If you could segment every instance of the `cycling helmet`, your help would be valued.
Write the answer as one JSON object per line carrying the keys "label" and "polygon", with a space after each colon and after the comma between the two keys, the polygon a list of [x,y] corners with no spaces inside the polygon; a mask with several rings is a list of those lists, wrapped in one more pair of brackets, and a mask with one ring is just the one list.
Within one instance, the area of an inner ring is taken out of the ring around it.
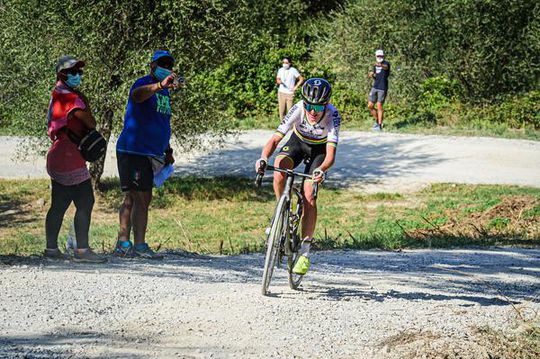
{"label": "cycling helmet", "polygon": [[326,80],[321,78],[309,78],[304,84],[302,90],[302,96],[305,102],[312,104],[318,105],[327,104],[331,96],[332,91],[330,83]]}

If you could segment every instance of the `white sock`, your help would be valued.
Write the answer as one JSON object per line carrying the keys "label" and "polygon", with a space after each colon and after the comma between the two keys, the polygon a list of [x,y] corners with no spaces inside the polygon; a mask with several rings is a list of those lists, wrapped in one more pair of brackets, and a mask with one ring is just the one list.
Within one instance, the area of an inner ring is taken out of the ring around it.
{"label": "white sock", "polygon": [[301,246],[299,252],[300,255],[305,255],[303,256],[309,257],[309,252],[311,244],[311,239],[307,240],[307,239],[302,241]]}

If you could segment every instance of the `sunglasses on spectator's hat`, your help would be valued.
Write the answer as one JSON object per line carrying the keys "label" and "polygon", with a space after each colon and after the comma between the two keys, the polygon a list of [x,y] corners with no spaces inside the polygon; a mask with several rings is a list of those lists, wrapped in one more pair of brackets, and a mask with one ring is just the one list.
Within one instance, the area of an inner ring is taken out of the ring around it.
{"label": "sunglasses on spectator's hat", "polygon": [[323,112],[325,109],[326,105],[316,105],[312,104],[304,103],[304,109],[305,107],[306,111],[311,112],[312,110],[316,112]]}

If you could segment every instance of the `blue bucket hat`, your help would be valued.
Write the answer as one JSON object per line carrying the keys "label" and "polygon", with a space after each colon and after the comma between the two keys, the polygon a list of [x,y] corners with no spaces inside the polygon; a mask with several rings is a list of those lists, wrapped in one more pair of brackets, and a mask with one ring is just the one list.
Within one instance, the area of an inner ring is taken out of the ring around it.
{"label": "blue bucket hat", "polygon": [[174,62],[174,58],[170,52],[166,50],[156,50],[153,55],[152,58],[152,62],[154,62],[163,57],[170,57]]}

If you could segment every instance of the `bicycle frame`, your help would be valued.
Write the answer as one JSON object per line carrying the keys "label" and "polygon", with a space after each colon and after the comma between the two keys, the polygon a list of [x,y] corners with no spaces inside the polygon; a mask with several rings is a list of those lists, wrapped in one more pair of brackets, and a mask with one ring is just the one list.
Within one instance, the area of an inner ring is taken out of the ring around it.
{"label": "bicycle frame", "polygon": [[[260,187],[264,174],[264,170],[267,169],[287,174],[284,190],[278,202],[272,223],[271,231],[268,235],[267,251],[263,275],[263,295],[267,294],[268,287],[272,276],[273,268],[281,263],[284,255],[287,256],[287,268],[289,275],[289,284],[292,289],[297,289],[303,277],[293,274],[292,270],[294,259],[297,254],[299,239],[298,232],[303,212],[304,197],[303,190],[305,179],[313,179],[313,176],[302,173],[295,172],[290,169],[279,168],[263,163],[255,181],[256,186]],[[294,180],[296,176],[303,178],[301,190],[294,186]],[[318,187],[318,183],[313,183],[313,195],[316,199]],[[279,237],[276,237],[276,229],[279,224],[276,220],[281,222]],[[296,208],[294,208],[294,196],[296,196]]]}

